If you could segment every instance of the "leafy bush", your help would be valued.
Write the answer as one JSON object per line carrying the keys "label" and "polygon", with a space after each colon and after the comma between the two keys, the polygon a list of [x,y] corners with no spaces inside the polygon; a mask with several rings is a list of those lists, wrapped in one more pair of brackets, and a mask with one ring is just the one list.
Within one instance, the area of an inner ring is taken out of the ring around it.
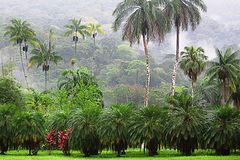
{"label": "leafy bush", "polygon": [[23,96],[21,92],[20,87],[13,79],[6,77],[0,77],[0,104],[10,103],[18,106],[23,104]]}
{"label": "leafy bush", "polygon": [[217,154],[220,155],[229,155],[231,150],[236,148],[238,144],[237,143],[239,138],[238,136],[239,128],[240,130],[239,123],[239,118],[240,112],[233,108],[229,106],[224,106],[215,111],[214,114],[209,115],[209,120],[208,120],[206,132],[204,136],[204,140],[208,148],[215,149]]}
{"label": "leafy bush", "polygon": [[124,150],[127,149],[129,142],[130,138],[128,128],[129,120],[133,112],[132,107],[128,105],[115,105],[111,107],[104,110],[103,113],[100,118],[101,119],[99,123],[99,132],[101,139],[103,142],[103,144],[114,146],[114,150],[117,151],[119,157],[121,155],[121,151],[124,155]]}

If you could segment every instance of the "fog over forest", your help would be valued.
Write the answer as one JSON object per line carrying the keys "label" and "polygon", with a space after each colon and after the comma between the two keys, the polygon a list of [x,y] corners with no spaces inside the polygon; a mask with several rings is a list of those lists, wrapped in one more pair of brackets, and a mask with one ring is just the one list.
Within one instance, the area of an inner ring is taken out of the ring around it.
{"label": "fog over forest", "polygon": [[[25,19],[33,23],[36,27],[44,29],[49,25],[54,25],[58,27],[63,27],[67,23],[70,18],[77,17],[77,18],[84,17],[90,21],[97,21],[103,24],[109,28],[113,20],[112,12],[116,6],[121,0],[7,0],[0,0],[1,4],[0,9],[0,22],[5,23],[12,17],[20,17]],[[214,57],[214,47],[222,47],[225,45],[238,44],[239,42],[240,28],[238,27],[240,23],[240,0],[205,0],[208,7],[208,12],[203,16],[203,20],[200,26],[194,33],[195,34],[182,33],[181,48],[189,44],[200,45],[205,48],[207,53],[211,58]],[[172,51],[174,54],[174,44],[175,38],[173,34],[169,34],[171,35],[165,40],[170,42]]]}

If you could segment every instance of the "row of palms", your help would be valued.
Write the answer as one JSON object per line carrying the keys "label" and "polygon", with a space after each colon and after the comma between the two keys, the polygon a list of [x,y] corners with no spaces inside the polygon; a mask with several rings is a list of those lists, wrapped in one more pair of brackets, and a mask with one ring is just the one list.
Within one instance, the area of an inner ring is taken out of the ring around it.
{"label": "row of palms", "polygon": [[[106,149],[111,149],[117,152],[118,156],[124,154],[128,147],[140,147],[143,143],[151,157],[158,154],[158,149],[162,146],[179,150],[184,155],[191,155],[195,149],[214,149],[218,155],[229,155],[231,151],[240,147],[239,130],[240,114],[238,110],[229,106],[208,108],[209,109],[202,109],[193,105],[191,95],[184,93],[178,94],[168,98],[168,103],[171,105],[170,109],[158,106],[152,106],[141,108],[136,108],[130,105],[115,105],[111,107],[103,109],[99,107],[88,106],[82,107],[78,107],[73,110],[61,111],[56,111],[50,116],[41,114],[30,111],[22,110],[18,107],[10,105],[0,105],[0,128],[2,131],[0,134],[0,149],[3,154],[10,148],[15,148],[20,146],[29,149],[29,154],[36,155],[41,146],[44,142],[49,149],[56,149],[61,144],[61,149],[66,155],[70,155],[70,149],[75,150],[81,150],[86,156],[95,155],[101,150]],[[57,138],[56,133],[67,133],[65,136],[64,144]],[[44,141],[47,129],[49,133],[48,142]],[[51,133],[55,133],[52,137]]]}
{"label": "row of palms", "polygon": [[[29,60],[30,63],[28,67],[35,65],[38,67],[42,66],[45,73],[45,90],[47,90],[47,73],[49,70],[49,64],[52,62],[57,64],[62,58],[58,56],[56,50],[55,52],[55,47],[52,41],[53,34],[54,34],[52,29],[50,29],[47,43],[41,41],[36,38],[36,34],[31,27],[30,24],[25,21],[18,19],[12,19],[10,25],[6,26],[6,31],[4,35],[9,37],[11,43],[19,45],[19,50],[21,61],[23,74],[25,79],[26,85],[28,87],[27,75],[23,60],[23,55],[22,51],[24,51],[27,59],[28,44],[32,45],[34,49],[31,52],[32,56]],[[103,34],[104,32],[100,24],[94,24],[84,25],[81,20],[74,19],[70,20],[70,24],[65,26],[67,30],[65,33],[65,36],[73,35],[74,47],[75,51],[74,54],[74,58],[70,61],[73,65],[76,63],[77,49],[77,45],[79,38],[79,34],[84,40],[86,36],[92,35],[95,44],[97,34]]]}
{"label": "row of palms", "polygon": [[150,62],[148,50],[148,45],[149,41],[154,40],[161,42],[163,41],[166,34],[175,26],[177,34],[176,43],[176,61],[174,65],[172,80],[172,96],[175,92],[176,81],[176,77],[177,69],[179,61],[179,52],[180,30],[187,30],[190,26],[193,30],[199,25],[201,18],[201,11],[206,11],[207,8],[203,1],[203,0],[150,0],[123,0],[117,7],[113,13],[116,19],[115,19],[113,27],[115,31],[122,29],[123,34],[122,37],[123,40],[128,40],[132,44],[136,42],[140,43],[141,38],[143,43],[146,62],[146,77],[145,94],[144,103],[146,107],[148,104],[149,89],[150,79]]}

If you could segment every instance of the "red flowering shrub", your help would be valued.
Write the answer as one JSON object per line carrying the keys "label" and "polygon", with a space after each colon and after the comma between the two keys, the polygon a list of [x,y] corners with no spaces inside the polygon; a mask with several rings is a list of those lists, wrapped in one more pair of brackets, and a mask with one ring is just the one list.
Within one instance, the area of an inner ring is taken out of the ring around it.
{"label": "red flowering shrub", "polygon": [[70,150],[69,145],[68,143],[71,132],[71,131],[72,130],[68,129],[64,131],[60,131],[58,135],[58,145],[59,149],[61,149],[65,155],[70,155]]}

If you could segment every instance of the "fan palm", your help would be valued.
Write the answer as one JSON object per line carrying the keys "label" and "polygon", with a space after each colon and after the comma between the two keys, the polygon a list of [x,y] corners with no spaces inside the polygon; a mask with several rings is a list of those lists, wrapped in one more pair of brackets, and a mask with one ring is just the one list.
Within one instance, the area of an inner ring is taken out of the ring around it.
{"label": "fan palm", "polygon": [[207,55],[206,57],[204,54],[204,50],[200,47],[196,48],[192,46],[190,47],[185,47],[185,51],[181,52],[181,61],[179,62],[180,66],[180,67],[184,72],[192,81],[192,97],[194,97],[195,84],[197,80],[199,75],[203,72],[206,66]]}
{"label": "fan palm", "polygon": [[175,92],[176,80],[176,74],[179,61],[179,55],[180,33],[180,29],[187,31],[190,26],[194,31],[199,24],[201,20],[201,11],[206,11],[207,9],[206,5],[204,4],[203,0],[169,0],[164,9],[164,12],[165,16],[169,19],[171,24],[176,28],[176,35],[177,33],[176,40],[176,59],[173,70],[172,81],[172,94],[173,96]]}
{"label": "fan palm", "polygon": [[184,92],[184,93],[174,95],[173,97],[169,97],[168,101],[171,106],[169,112],[166,125],[165,127],[165,131],[166,143],[171,147],[177,148],[180,151],[185,155],[189,156],[198,147],[198,143],[200,139],[200,137],[203,121],[204,123],[204,117],[202,113],[198,108],[193,106],[192,103],[192,97],[188,94]]}
{"label": "fan palm", "polygon": [[144,106],[148,106],[149,89],[150,81],[150,59],[148,51],[148,42],[151,40],[158,40],[160,43],[163,39],[165,34],[169,29],[165,18],[162,14],[160,7],[157,6],[161,4],[156,1],[142,0],[124,0],[123,2],[119,3],[116,9],[114,10],[113,15],[115,16],[115,20],[113,25],[114,31],[119,30],[124,23],[122,31],[122,39],[129,41],[131,45],[136,42],[140,44],[141,37],[143,42],[146,64],[146,78],[145,91]]}
{"label": "fan palm", "polygon": [[33,55],[30,59],[30,63],[32,64],[36,64],[38,68],[39,67],[42,66],[45,73],[45,90],[47,90],[47,74],[50,68],[49,66],[50,62],[52,62],[56,64],[63,59],[62,58],[62,57],[57,55],[57,52],[53,49],[55,49],[53,45],[51,43],[47,44],[42,42],[39,42],[32,51],[31,54]]}
{"label": "fan palm", "polygon": [[129,131],[132,143],[138,144],[142,144],[142,143],[146,144],[146,146],[149,152],[149,155],[152,156],[157,155],[157,151],[159,146],[162,139],[162,135],[163,131],[164,123],[163,119],[166,114],[163,109],[157,106],[151,106],[147,107],[144,107],[139,110],[132,116],[130,120]]}
{"label": "fan palm", "polygon": [[124,150],[127,149],[128,144],[130,139],[129,136],[128,128],[129,120],[133,112],[131,106],[127,105],[115,105],[105,110],[104,111],[100,118],[99,129],[100,136],[105,144],[108,145],[113,145],[115,150],[118,154],[118,156],[120,156],[122,151],[124,154]]}
{"label": "fan palm", "polygon": [[100,146],[100,141],[98,133],[97,134],[99,116],[101,111],[99,107],[87,107],[85,108],[77,109],[71,114],[70,119],[68,123],[68,128],[72,129],[71,130],[70,144],[73,149],[77,149],[82,150],[82,151],[85,155],[86,156],[94,155],[98,154],[98,150]]}
{"label": "fan palm", "polygon": [[237,145],[236,143],[238,138],[239,126],[239,111],[229,106],[223,106],[212,114],[210,114],[208,120],[207,124],[208,128],[205,132],[204,136],[204,140],[206,144],[207,147],[210,148],[215,149],[217,154],[222,155],[229,155],[231,149],[235,149]]}
{"label": "fan palm", "polygon": [[40,145],[40,144],[44,139],[45,133],[45,128],[44,126],[45,122],[42,114],[38,113],[24,112],[17,114],[16,115],[14,119],[14,130],[16,141],[17,143],[22,145],[22,146],[27,148],[29,151],[29,155],[36,155],[39,149]]}
{"label": "fan palm", "polygon": [[5,30],[6,30],[5,34],[3,35],[8,36],[9,36],[11,42],[12,42],[15,44],[19,45],[19,50],[22,67],[22,69],[24,76],[27,87],[28,87],[27,74],[24,65],[22,51],[22,44],[24,40],[25,44],[29,41],[33,41],[35,38],[35,34],[33,30],[31,29],[30,24],[25,21],[23,21],[19,19],[12,19],[11,22],[11,24],[7,26]]}
{"label": "fan palm", "polygon": [[71,60],[71,62],[74,66],[77,56],[77,44],[79,40],[79,35],[82,36],[83,39],[85,39],[85,36],[89,34],[87,30],[87,26],[82,24],[82,20],[80,19],[78,20],[74,18],[70,20],[70,24],[69,24],[64,27],[68,30],[65,32],[65,36],[75,35],[73,36],[74,46],[74,59]]}
{"label": "fan palm", "polygon": [[207,72],[207,74],[209,77],[209,81],[211,81],[214,79],[216,79],[220,81],[221,87],[221,104],[224,105],[228,99],[231,91],[235,91],[236,89],[236,84],[237,76],[240,70],[240,65],[239,67],[240,61],[239,57],[238,59],[239,51],[237,51],[233,52],[231,48],[227,48],[226,50],[222,51],[218,49],[216,49],[217,57],[217,59],[218,60],[209,62],[210,67]]}

